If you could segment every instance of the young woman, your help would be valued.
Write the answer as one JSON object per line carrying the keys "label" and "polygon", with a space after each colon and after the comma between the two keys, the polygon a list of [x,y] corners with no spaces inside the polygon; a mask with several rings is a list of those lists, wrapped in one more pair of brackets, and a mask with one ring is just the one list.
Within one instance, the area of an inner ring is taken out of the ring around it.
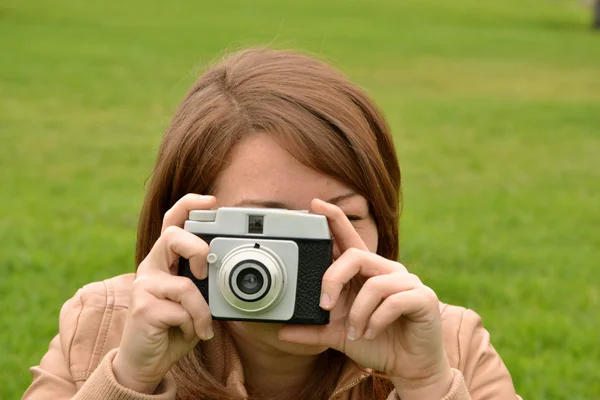
{"label": "young woman", "polygon": [[[33,382],[24,399],[129,399],[223,400],[228,399],[449,399],[517,399],[510,376],[475,312],[439,302],[435,293],[397,261],[400,190],[400,172],[391,135],[381,112],[361,90],[326,64],[292,52],[256,49],[239,52],[203,74],[185,97],[163,139],[140,218],[137,243],[137,272],[86,285],[61,308],[60,331],[38,366],[32,368]],[[207,275],[208,244],[181,228],[191,209],[214,209],[222,206],[307,209],[327,217],[334,242],[334,260],[322,280],[320,307],[331,311],[331,322],[325,326],[304,326],[211,320],[210,309],[196,286],[188,278],[177,276],[178,258],[188,258],[194,275],[201,280]]]}

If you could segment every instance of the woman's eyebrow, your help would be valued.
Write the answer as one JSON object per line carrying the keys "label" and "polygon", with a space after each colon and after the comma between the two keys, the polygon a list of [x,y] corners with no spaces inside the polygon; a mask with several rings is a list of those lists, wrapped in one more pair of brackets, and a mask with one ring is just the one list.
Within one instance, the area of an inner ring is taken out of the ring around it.
{"label": "woman's eyebrow", "polygon": [[334,197],[330,199],[329,199],[325,201],[332,204],[336,204],[346,199],[359,195],[358,193],[353,191],[339,196]]}
{"label": "woman's eyebrow", "polygon": [[234,205],[233,207],[253,207],[251,206],[257,207],[271,208],[290,209],[286,205],[280,202],[274,201],[265,200],[251,199],[244,199]]}
{"label": "woman's eyebrow", "polygon": [[[254,199],[243,199],[237,203],[232,207],[257,207],[272,208],[287,209],[291,209],[290,207],[283,203],[277,201]],[[332,204],[336,204],[344,200],[359,195],[355,192],[352,192],[334,197],[325,201]]]}

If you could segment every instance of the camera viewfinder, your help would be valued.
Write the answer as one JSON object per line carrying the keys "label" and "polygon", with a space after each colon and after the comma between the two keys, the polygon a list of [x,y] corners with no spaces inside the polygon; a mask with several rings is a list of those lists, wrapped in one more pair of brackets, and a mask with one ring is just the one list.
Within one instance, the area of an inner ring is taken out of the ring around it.
{"label": "camera viewfinder", "polygon": [[263,234],[263,226],[264,216],[260,215],[249,215],[248,224],[248,233],[251,234]]}

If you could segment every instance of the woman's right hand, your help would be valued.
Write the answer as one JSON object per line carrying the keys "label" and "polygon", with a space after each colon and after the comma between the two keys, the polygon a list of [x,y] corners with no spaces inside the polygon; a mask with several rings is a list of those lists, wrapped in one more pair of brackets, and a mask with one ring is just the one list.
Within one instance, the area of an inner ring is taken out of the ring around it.
{"label": "woman's right hand", "polygon": [[197,279],[204,279],[207,275],[206,260],[209,248],[205,242],[195,235],[182,229],[183,225],[191,210],[210,209],[215,206],[215,197],[189,194],[180,199],[164,216],[161,235],[147,256],[138,268],[131,292],[130,303],[119,349],[113,361],[113,371],[118,382],[123,386],[141,393],[152,394],[173,364],[195,347],[199,340],[208,340],[213,337],[212,320],[209,308],[200,291],[190,279],[176,275],[179,256],[189,259],[191,271]]}

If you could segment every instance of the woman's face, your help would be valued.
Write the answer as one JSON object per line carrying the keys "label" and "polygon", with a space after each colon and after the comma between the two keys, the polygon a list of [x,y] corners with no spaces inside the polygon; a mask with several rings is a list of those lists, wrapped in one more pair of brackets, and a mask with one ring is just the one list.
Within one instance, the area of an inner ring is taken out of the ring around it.
{"label": "woman's face", "polygon": [[[263,133],[249,136],[241,141],[232,151],[230,164],[219,176],[215,184],[214,194],[216,198],[218,207],[257,207],[282,208],[296,210],[310,210],[311,199],[316,198],[336,204],[348,216],[357,232],[371,251],[375,252],[377,248],[377,230],[366,199],[351,188],[329,176],[325,175],[302,164],[267,134]],[[280,341],[277,337],[281,324],[238,322],[227,322],[232,334],[238,338],[257,344],[267,345],[283,352],[297,354],[318,354],[326,349],[302,346]],[[334,258],[339,257],[339,252],[334,244]]]}

